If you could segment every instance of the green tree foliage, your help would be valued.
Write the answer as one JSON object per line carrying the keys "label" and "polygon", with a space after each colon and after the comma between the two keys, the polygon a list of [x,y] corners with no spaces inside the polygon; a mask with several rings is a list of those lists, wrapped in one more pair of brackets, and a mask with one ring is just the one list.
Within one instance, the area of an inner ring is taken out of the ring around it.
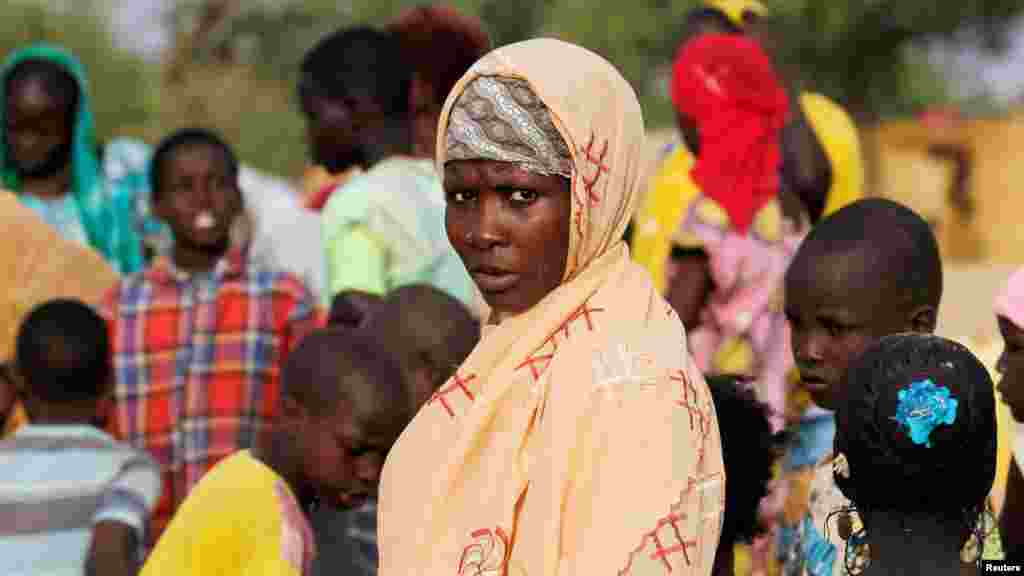
{"label": "green tree foliage", "polygon": [[815,88],[843,102],[860,118],[868,120],[882,116],[911,112],[921,104],[942,99],[943,91],[927,93],[936,90],[935,78],[915,46],[916,41],[934,38],[949,38],[958,33],[972,33],[983,40],[987,47],[996,51],[1003,47],[1008,24],[1012,17],[1024,11],[1022,0],[973,0],[966,2],[936,2],[929,0],[787,0],[781,8],[776,23],[782,56],[805,72]]}
{"label": "green tree foliage", "polygon": [[[279,173],[296,175],[305,159],[303,124],[294,97],[297,66],[304,52],[326,33],[354,23],[382,24],[400,10],[429,0],[282,0],[278,2],[240,2],[241,11],[223,24],[189,55],[196,77],[206,76],[187,97],[195,101],[181,107],[160,67],[143,63],[114,49],[105,25],[91,2],[71,2],[70,12],[52,15],[33,3],[0,3],[0,55],[27,41],[48,39],[67,45],[81,57],[90,72],[100,133],[107,136],[145,125],[151,140],[194,117],[168,117],[198,109],[204,112],[193,115],[229,136],[249,163]],[[798,68],[809,87],[834,97],[865,121],[895,114],[906,114],[948,99],[945,80],[925,59],[919,41],[966,32],[983,39],[993,50],[1001,47],[1007,22],[1024,8],[1024,0],[973,0],[962,2],[916,0],[763,0],[772,8],[780,60]],[[554,36],[586,46],[613,62],[636,88],[650,128],[669,125],[673,116],[665,86],[685,14],[701,0],[448,0],[456,8],[481,18],[497,46],[540,35]],[[179,0],[178,27],[182,29],[191,14],[206,0]],[[227,46],[236,58],[218,81],[216,54]]]}

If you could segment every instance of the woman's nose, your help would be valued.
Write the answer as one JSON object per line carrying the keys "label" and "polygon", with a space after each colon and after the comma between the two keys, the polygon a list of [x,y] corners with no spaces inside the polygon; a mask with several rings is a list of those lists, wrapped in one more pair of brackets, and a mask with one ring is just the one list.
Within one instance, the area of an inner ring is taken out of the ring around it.
{"label": "woman's nose", "polygon": [[479,250],[488,250],[505,243],[507,239],[504,226],[502,222],[503,217],[501,204],[498,200],[487,195],[480,199],[476,216],[468,231],[466,240],[470,245]]}

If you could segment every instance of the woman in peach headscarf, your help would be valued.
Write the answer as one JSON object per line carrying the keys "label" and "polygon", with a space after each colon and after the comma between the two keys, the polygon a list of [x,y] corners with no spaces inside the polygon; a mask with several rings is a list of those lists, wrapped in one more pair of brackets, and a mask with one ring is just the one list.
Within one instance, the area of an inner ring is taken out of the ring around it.
{"label": "woman in peach headscarf", "polygon": [[437,161],[446,181],[448,236],[491,307],[482,340],[453,378],[425,405],[390,452],[381,477],[378,537],[382,576],[443,573],[548,576],[586,574],[709,574],[720,531],[723,503],[723,468],[716,417],[706,385],[686,351],[686,334],[676,314],[659,295],[646,272],[632,262],[621,238],[636,199],[644,137],[642,114],[634,90],[608,62],[585,49],[556,40],[542,39],[508,45],[485,56],[459,81],[446,102],[438,129]]}

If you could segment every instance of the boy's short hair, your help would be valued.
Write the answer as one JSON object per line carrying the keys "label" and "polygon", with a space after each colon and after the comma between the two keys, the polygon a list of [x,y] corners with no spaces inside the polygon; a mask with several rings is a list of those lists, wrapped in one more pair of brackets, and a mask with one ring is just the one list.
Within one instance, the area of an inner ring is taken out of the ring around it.
{"label": "boy's short hair", "polygon": [[16,342],[16,366],[29,394],[47,404],[62,404],[97,399],[107,391],[110,381],[111,371],[108,328],[105,322],[92,308],[77,300],[57,299],[39,305],[30,312],[21,325]]}
{"label": "boy's short hair", "polygon": [[367,27],[355,27],[340,30],[325,37],[306,53],[300,66],[299,98],[304,101],[308,96],[318,93],[329,99],[340,100],[352,95],[369,96],[388,115],[407,114],[410,103],[411,69],[404,56],[398,39],[392,34]]}
{"label": "boy's short hair", "polygon": [[749,543],[757,536],[766,531],[758,517],[759,503],[767,494],[774,464],[782,455],[786,436],[781,433],[773,433],[769,421],[770,407],[758,401],[752,389],[738,376],[721,375],[706,377],[718,417],[723,455],[727,479],[725,511],[722,532],[722,541],[728,544],[735,542]]}
{"label": "boy's short hair", "polygon": [[[994,387],[987,370],[967,348],[955,342],[933,335],[912,333],[887,336],[870,347],[847,371],[842,388],[843,400],[837,404],[835,450],[847,460],[846,470],[839,466],[834,474],[838,488],[859,508],[919,514],[943,515],[967,522],[964,529],[972,529],[991,488],[996,470],[996,429]],[[913,438],[906,418],[935,418],[944,422],[949,400],[937,405],[916,403],[910,395],[922,400],[936,399],[943,388],[956,402],[952,424],[938,423],[925,438]],[[943,414],[932,414],[933,410],[943,410]]]}
{"label": "boy's short hair", "polygon": [[295,400],[315,416],[329,416],[343,402],[351,406],[353,417],[361,424],[380,429],[398,422],[398,431],[408,422],[412,412],[403,376],[394,357],[382,341],[366,331],[332,327],[311,331],[287,357],[282,373],[283,393]]}
{"label": "boy's short hair", "polygon": [[407,285],[392,291],[386,298],[373,323],[374,330],[393,346],[403,367],[407,373],[420,366],[429,367],[433,373],[435,390],[451,377],[479,342],[480,334],[479,322],[459,300],[430,285]]}
{"label": "boy's short hair", "polygon": [[793,267],[808,265],[807,258],[816,261],[841,254],[850,257],[864,258],[873,273],[877,273],[884,285],[898,288],[906,304],[938,306],[941,299],[943,284],[942,264],[937,241],[929,224],[910,208],[891,200],[880,198],[867,198],[852,203],[825,218],[813,228],[801,245],[794,259]]}
{"label": "boy's short hair", "polygon": [[345,290],[335,295],[329,310],[327,322],[329,326],[353,328],[360,328],[365,326],[369,323],[374,311],[384,304],[384,299],[375,294],[354,290]]}
{"label": "boy's short hair", "polygon": [[206,145],[218,150],[222,153],[228,165],[229,174],[237,186],[239,171],[239,161],[233,149],[215,132],[202,128],[187,128],[176,131],[162,140],[155,149],[151,160],[149,174],[149,181],[151,188],[151,199],[153,204],[159,202],[164,182],[163,166],[173,155],[180,148],[196,145]]}

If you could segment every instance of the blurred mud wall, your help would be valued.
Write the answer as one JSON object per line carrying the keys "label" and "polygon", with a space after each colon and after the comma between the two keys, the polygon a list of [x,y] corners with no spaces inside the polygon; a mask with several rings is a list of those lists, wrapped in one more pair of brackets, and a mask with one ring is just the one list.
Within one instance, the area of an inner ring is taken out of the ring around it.
{"label": "blurred mud wall", "polygon": [[872,138],[879,154],[876,160],[880,168],[875,193],[907,203],[935,224],[944,257],[950,261],[962,263],[985,263],[1011,265],[1024,262],[1024,195],[1018,194],[1016,188],[1024,179],[1024,163],[1019,162],[1019,151],[1024,148],[1024,110],[1015,110],[999,117],[966,119],[950,118],[938,123],[911,119],[888,122],[863,131],[864,138]]}

